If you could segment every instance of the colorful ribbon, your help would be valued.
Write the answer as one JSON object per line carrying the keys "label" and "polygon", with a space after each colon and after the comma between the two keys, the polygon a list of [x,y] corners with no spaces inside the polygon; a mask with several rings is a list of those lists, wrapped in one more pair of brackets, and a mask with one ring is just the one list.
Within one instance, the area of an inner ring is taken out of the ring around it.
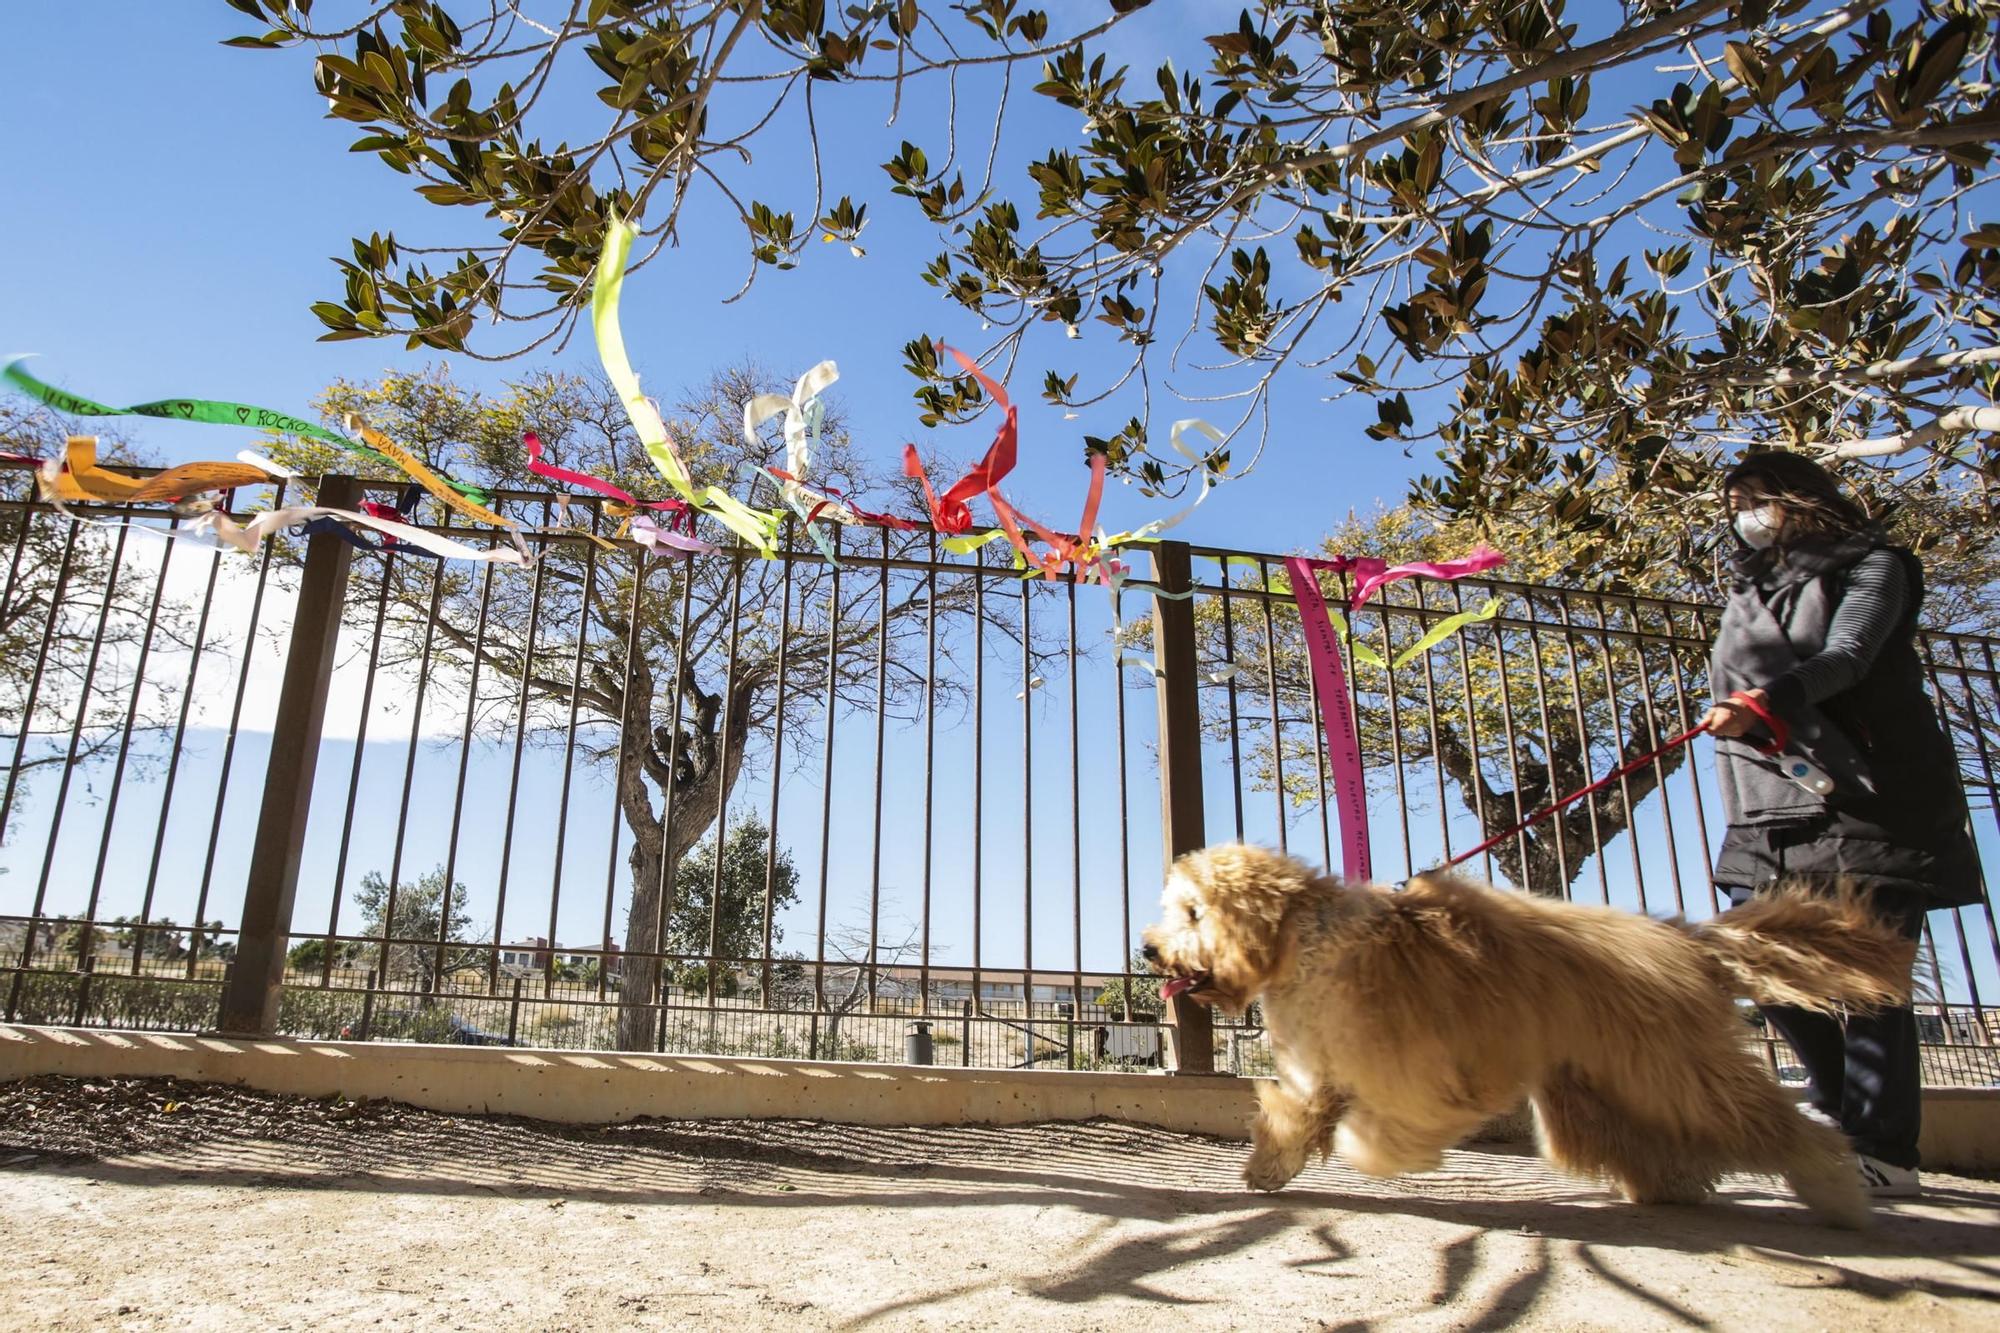
{"label": "colorful ribbon", "polygon": [[[1095,526],[1102,495],[1107,459],[1103,453],[1092,455],[1091,478],[1077,535],[1063,534],[1030,521],[1024,523],[996,489],[988,495],[1004,531],[1026,564],[1047,579],[1054,579],[1066,566],[1072,568],[1078,581],[1087,581],[1088,568],[1095,563],[1101,567],[1104,546],[1089,540],[1088,535]],[[1039,555],[1030,547],[1024,534],[1025,527],[1050,545],[1050,551]]]}
{"label": "colorful ribbon", "polygon": [[1292,591],[1299,611],[1328,743],[1328,757],[1334,783],[1341,834],[1343,874],[1350,879],[1367,881],[1372,874],[1365,787],[1354,714],[1337,635],[1310,561],[1294,556],[1286,561],[1292,576]]}
{"label": "colorful ribbon", "polygon": [[1305,558],[1304,563],[1310,568],[1337,573],[1354,573],[1355,587],[1350,602],[1351,609],[1359,609],[1378,588],[1415,575],[1450,581],[1486,571],[1506,562],[1503,554],[1484,546],[1479,546],[1467,556],[1444,562],[1412,562],[1391,566],[1379,557],[1343,555],[1325,559]]}
{"label": "colorful ribbon", "polygon": [[[717,548],[690,535],[684,536],[669,527],[663,527],[649,515],[635,511],[649,510],[668,514],[670,524],[687,523],[691,532],[694,512],[688,503],[676,499],[642,501],[618,486],[593,476],[543,463],[542,456],[544,447],[538,435],[529,430],[521,436],[528,455],[528,469],[532,474],[566,484],[580,486],[613,502],[605,507],[608,514],[627,519],[620,527],[619,536],[627,536],[648,550],[665,547],[687,555],[711,553]],[[585,534],[601,544],[594,534]]]}
{"label": "colorful ribbon", "polygon": [[952,357],[966,373],[972,376],[1004,412],[991,445],[981,460],[941,496],[935,492],[914,444],[905,444],[903,475],[918,480],[925,495],[935,530],[952,536],[967,533],[974,520],[968,503],[978,495],[989,493],[1015,467],[1018,441],[1018,411],[1005,390],[970,359],[952,347],[939,342],[938,347]]}
{"label": "colorful ribbon", "polygon": [[426,490],[448,507],[473,519],[505,529],[524,556],[528,554],[516,523],[461,495],[405,447],[389,439],[365,424],[358,415],[350,414],[345,418],[348,428],[356,432],[366,444],[394,463]]}
{"label": "colorful ribbon", "polygon": [[95,437],[68,437],[63,458],[51,481],[57,495],[64,500],[90,500],[131,503],[177,501],[199,493],[263,484],[269,478],[263,470],[245,463],[213,462],[186,463],[145,478],[128,477],[103,469],[97,462]]}
{"label": "colorful ribbon", "polygon": [[247,554],[253,553],[264,540],[292,526],[306,526],[318,519],[331,519],[376,530],[397,542],[444,559],[474,562],[525,565],[531,563],[531,557],[515,547],[475,548],[426,529],[362,512],[314,506],[293,506],[260,514],[241,526],[219,510],[198,517],[190,527]]}
{"label": "colorful ribbon", "polygon": [[[808,475],[824,415],[823,392],[839,379],[836,363],[828,360],[816,364],[797,380],[791,396],[759,394],[744,403],[742,428],[745,440],[753,448],[762,448],[758,432],[764,422],[782,413],[786,458],[784,469],[769,470],[780,483],[788,502],[803,493],[818,501],[824,498],[805,491],[804,482]],[[833,522],[854,523],[853,515],[826,514]]]}
{"label": "colorful ribbon", "polygon": [[[108,416],[131,415],[269,430],[318,440],[379,461],[395,461],[363,443],[300,418],[250,405],[226,401],[183,398],[152,401],[121,408],[107,405],[64,391],[37,379],[22,367],[22,357],[13,357],[0,370],[0,378],[59,412],[76,416]],[[447,481],[452,490],[482,502],[491,498],[480,488]]]}
{"label": "colorful ribbon", "polygon": [[[42,496],[58,513],[72,521],[102,527],[126,527],[167,540],[195,540],[207,545],[227,546],[248,554],[277,532],[327,519],[374,529],[399,542],[447,559],[526,565],[533,559],[517,539],[515,547],[486,550],[471,547],[422,528],[381,516],[387,507],[368,503],[374,513],[313,506],[289,506],[257,515],[246,524],[239,524],[217,507],[192,515],[186,527],[168,528],[132,524],[130,518],[93,520],[69,510],[60,483],[66,462],[56,459],[43,462],[37,479]],[[247,450],[238,456],[241,463],[260,472],[259,481],[291,477],[289,471]]]}
{"label": "colorful ribbon", "polygon": [[1198,454],[1183,442],[1184,435],[1191,430],[1198,430],[1219,445],[1227,438],[1224,432],[1203,419],[1189,418],[1175,421],[1170,430],[1169,442],[1172,448],[1201,470],[1202,484],[1196,499],[1179,511],[1165,518],[1147,523],[1131,531],[1104,538],[1101,544],[1107,548],[1156,539],[1159,534],[1175,526],[1193,514],[1207,498],[1214,485],[1230,478],[1210,469],[1207,455]]}
{"label": "colorful ribbon", "polygon": [[593,329],[602,365],[621,400],[648,457],[682,499],[695,508],[710,514],[768,558],[776,555],[777,514],[753,509],[712,485],[698,490],[674,447],[656,407],[643,395],[625,347],[618,312],[625,270],[635,231],[614,213],[608,220],[605,241],[596,272],[591,303]]}
{"label": "colorful ribbon", "polygon": [[[1316,571],[1355,572],[1356,586],[1349,608],[1359,607],[1371,593],[1389,583],[1416,575],[1452,581],[1504,564],[1504,555],[1482,546],[1467,556],[1447,562],[1412,562],[1392,567],[1377,557],[1287,558],[1292,593],[1300,615],[1327,739],[1342,836],[1343,873],[1351,879],[1368,879],[1372,873],[1365,791],[1353,705],[1340,652],[1341,638],[1349,638],[1358,660],[1363,658],[1363,645],[1352,643],[1344,621],[1327,606],[1317,581]],[[1399,668],[1474,621],[1490,619],[1499,611],[1498,599],[1491,599],[1479,609],[1447,617],[1395,660]],[[1379,665],[1380,655],[1368,650],[1365,656]]]}
{"label": "colorful ribbon", "polygon": [[1442,620],[1410,647],[1398,655],[1393,662],[1394,668],[1400,670],[1448,638],[1474,623],[1489,621],[1497,615],[1501,606],[1500,598],[1489,598],[1480,608],[1457,613]]}

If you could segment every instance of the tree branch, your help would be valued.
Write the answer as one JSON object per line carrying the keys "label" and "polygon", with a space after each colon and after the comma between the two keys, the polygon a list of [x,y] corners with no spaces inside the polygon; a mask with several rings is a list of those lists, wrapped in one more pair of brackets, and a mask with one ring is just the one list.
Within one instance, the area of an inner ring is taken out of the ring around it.
{"label": "tree branch", "polygon": [[1868,440],[1857,440],[1828,445],[1818,451],[1820,457],[1827,459],[1860,459],[1892,456],[1932,444],[1938,440],[1973,432],[2000,431],[2000,407],[1963,405],[1942,413],[1930,423],[1896,435]]}

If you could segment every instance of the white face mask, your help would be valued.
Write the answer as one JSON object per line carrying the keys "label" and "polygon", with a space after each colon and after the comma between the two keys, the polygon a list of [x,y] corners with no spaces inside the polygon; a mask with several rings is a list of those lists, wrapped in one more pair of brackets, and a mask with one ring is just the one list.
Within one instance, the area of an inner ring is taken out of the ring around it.
{"label": "white face mask", "polygon": [[1734,515],[1733,526],[1739,537],[1752,548],[1763,549],[1770,547],[1778,540],[1783,524],[1783,512],[1775,505],[1767,504],[1757,508],[1739,511]]}

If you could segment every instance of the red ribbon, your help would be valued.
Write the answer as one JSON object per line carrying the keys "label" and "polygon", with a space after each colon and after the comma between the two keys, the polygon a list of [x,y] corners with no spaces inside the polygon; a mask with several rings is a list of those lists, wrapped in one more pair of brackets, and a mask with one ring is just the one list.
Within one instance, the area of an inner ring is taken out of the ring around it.
{"label": "red ribbon", "polygon": [[993,488],[1015,467],[1018,439],[1018,412],[1005,390],[965,355],[941,342],[937,346],[952,357],[966,373],[972,376],[1003,411],[1003,419],[984,458],[941,496],[935,493],[914,444],[906,444],[903,467],[905,476],[919,481],[925,494],[935,530],[948,535],[964,534],[974,524],[969,502],[982,493],[992,493],[996,501],[1000,500]]}
{"label": "red ribbon", "polygon": [[[920,524],[891,515],[872,512],[861,508],[841,491],[830,486],[807,487],[829,498],[820,499],[807,513],[805,521],[809,523],[816,521],[826,509],[837,503],[863,522],[882,526],[899,531],[915,531],[921,528]],[[805,486],[800,480],[788,471],[774,466],[763,470],[778,480]]]}
{"label": "red ribbon", "polygon": [[[1029,520],[1024,522],[996,490],[989,495],[1003,530],[1030,566],[1040,568],[1045,579],[1054,579],[1067,565],[1074,568],[1074,577],[1081,579],[1086,575],[1088,565],[1095,561],[1104,573],[1089,535],[1096,525],[1107,466],[1106,455],[1099,453],[1092,456],[1092,473],[1078,535],[1060,533]],[[1048,542],[1052,550],[1038,555],[1028,544],[1024,529]]]}
{"label": "red ribbon", "polygon": [[1772,740],[1767,744],[1750,743],[1763,755],[1775,755],[1789,748],[1790,731],[1787,723],[1747,692],[1736,692],[1730,696],[1728,702],[1736,704],[1753,714],[1769,731]]}

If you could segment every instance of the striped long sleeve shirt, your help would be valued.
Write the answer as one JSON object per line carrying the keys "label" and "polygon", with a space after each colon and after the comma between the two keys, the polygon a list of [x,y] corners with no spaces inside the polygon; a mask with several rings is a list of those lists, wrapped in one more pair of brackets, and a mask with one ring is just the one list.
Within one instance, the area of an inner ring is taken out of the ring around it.
{"label": "striped long sleeve shirt", "polygon": [[1765,687],[1772,706],[1780,717],[1804,704],[1816,705],[1850,688],[1862,680],[1907,614],[1912,590],[1901,559],[1894,551],[1877,548],[1849,568],[1821,650]]}

